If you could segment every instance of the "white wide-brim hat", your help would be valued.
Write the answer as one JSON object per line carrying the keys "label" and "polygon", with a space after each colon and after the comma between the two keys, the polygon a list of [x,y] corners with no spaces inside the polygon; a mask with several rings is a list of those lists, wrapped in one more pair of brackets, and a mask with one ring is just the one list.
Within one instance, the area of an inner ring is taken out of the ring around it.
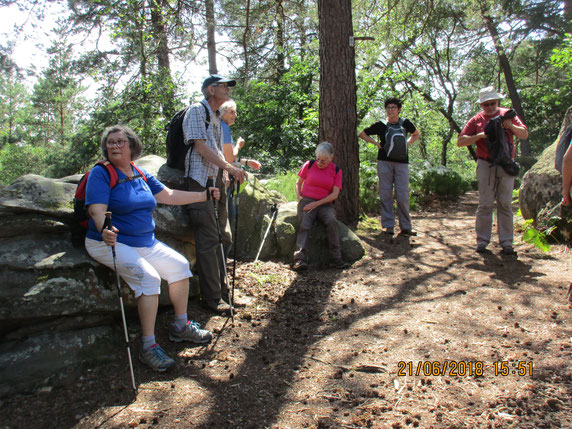
{"label": "white wide-brim hat", "polygon": [[479,99],[477,103],[481,104],[487,101],[492,100],[498,100],[503,99],[506,97],[504,95],[499,93],[495,90],[493,86],[489,86],[480,90],[479,95]]}

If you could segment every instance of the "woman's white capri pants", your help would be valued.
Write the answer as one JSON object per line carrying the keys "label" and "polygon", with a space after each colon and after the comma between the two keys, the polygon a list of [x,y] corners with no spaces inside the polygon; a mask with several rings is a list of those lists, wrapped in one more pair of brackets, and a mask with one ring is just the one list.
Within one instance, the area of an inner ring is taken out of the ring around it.
{"label": "woman's white capri pants", "polygon": [[[136,299],[141,295],[159,295],[161,279],[165,279],[170,284],[188,278],[192,276],[187,259],[182,255],[161,242],[157,240],[152,247],[133,247],[120,243],[116,243],[116,263],[119,274],[134,292]],[[92,258],[113,270],[114,266],[111,247],[107,246],[104,242],[86,238],[85,245],[87,251]]]}

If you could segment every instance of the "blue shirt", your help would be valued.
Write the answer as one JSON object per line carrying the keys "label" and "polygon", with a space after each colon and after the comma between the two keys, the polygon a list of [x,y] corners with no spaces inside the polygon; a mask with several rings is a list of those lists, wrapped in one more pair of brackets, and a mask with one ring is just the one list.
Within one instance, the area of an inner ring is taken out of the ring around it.
{"label": "blue shirt", "polygon": [[223,121],[221,121],[222,134],[223,138],[223,144],[229,144],[233,145],[234,143],[231,132],[230,126]]}
{"label": "blue shirt", "polygon": [[[154,233],[155,225],[152,213],[157,204],[154,195],[164,190],[164,185],[153,176],[139,167],[146,177],[148,182],[141,178],[121,183],[110,189],[110,177],[107,170],[97,165],[90,172],[86,186],[86,198],[85,205],[96,204],[105,204],[112,213],[112,224],[119,230],[117,242],[134,247],[152,247],[156,242]],[[101,233],[96,228],[94,221],[90,217],[88,230],[86,236],[91,239],[102,241]],[[118,181],[127,176],[117,169]],[[136,170],[132,170],[134,175],[138,174]]]}

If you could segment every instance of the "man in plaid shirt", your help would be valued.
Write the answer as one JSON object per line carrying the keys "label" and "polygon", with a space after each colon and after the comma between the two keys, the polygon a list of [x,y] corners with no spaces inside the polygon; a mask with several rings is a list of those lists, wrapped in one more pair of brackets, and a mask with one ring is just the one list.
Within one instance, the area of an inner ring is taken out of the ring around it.
{"label": "man in plaid shirt", "polygon": [[[223,176],[224,170],[240,181],[246,180],[246,173],[240,168],[234,166],[226,161],[223,153],[222,134],[218,109],[224,102],[230,100],[230,87],[235,86],[236,82],[218,75],[211,75],[203,81],[202,90],[204,98],[200,103],[193,103],[186,113],[183,123],[185,142],[191,146],[185,160],[185,177],[187,190],[202,191],[214,184],[221,192],[218,208],[221,232],[225,232],[226,245],[230,247],[230,229],[227,225],[227,210],[225,204],[225,181]],[[230,313],[229,293],[226,283],[226,274],[222,262],[225,257],[221,252],[214,208],[212,200],[187,206],[194,234],[198,267],[199,271],[202,306],[218,314],[226,314]],[[235,302],[234,307],[243,305]]]}

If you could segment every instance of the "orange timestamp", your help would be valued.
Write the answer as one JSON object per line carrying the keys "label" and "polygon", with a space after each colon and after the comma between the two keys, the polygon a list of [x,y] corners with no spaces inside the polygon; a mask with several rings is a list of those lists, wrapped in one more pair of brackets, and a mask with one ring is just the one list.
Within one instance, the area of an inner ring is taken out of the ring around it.
{"label": "orange timestamp", "polygon": [[497,361],[490,364],[486,364],[482,361],[463,361],[445,360],[443,361],[420,361],[416,363],[409,361],[398,361],[397,376],[452,376],[456,377],[475,376],[479,377],[488,375],[501,376],[517,375],[518,376],[533,376],[533,361]]}

